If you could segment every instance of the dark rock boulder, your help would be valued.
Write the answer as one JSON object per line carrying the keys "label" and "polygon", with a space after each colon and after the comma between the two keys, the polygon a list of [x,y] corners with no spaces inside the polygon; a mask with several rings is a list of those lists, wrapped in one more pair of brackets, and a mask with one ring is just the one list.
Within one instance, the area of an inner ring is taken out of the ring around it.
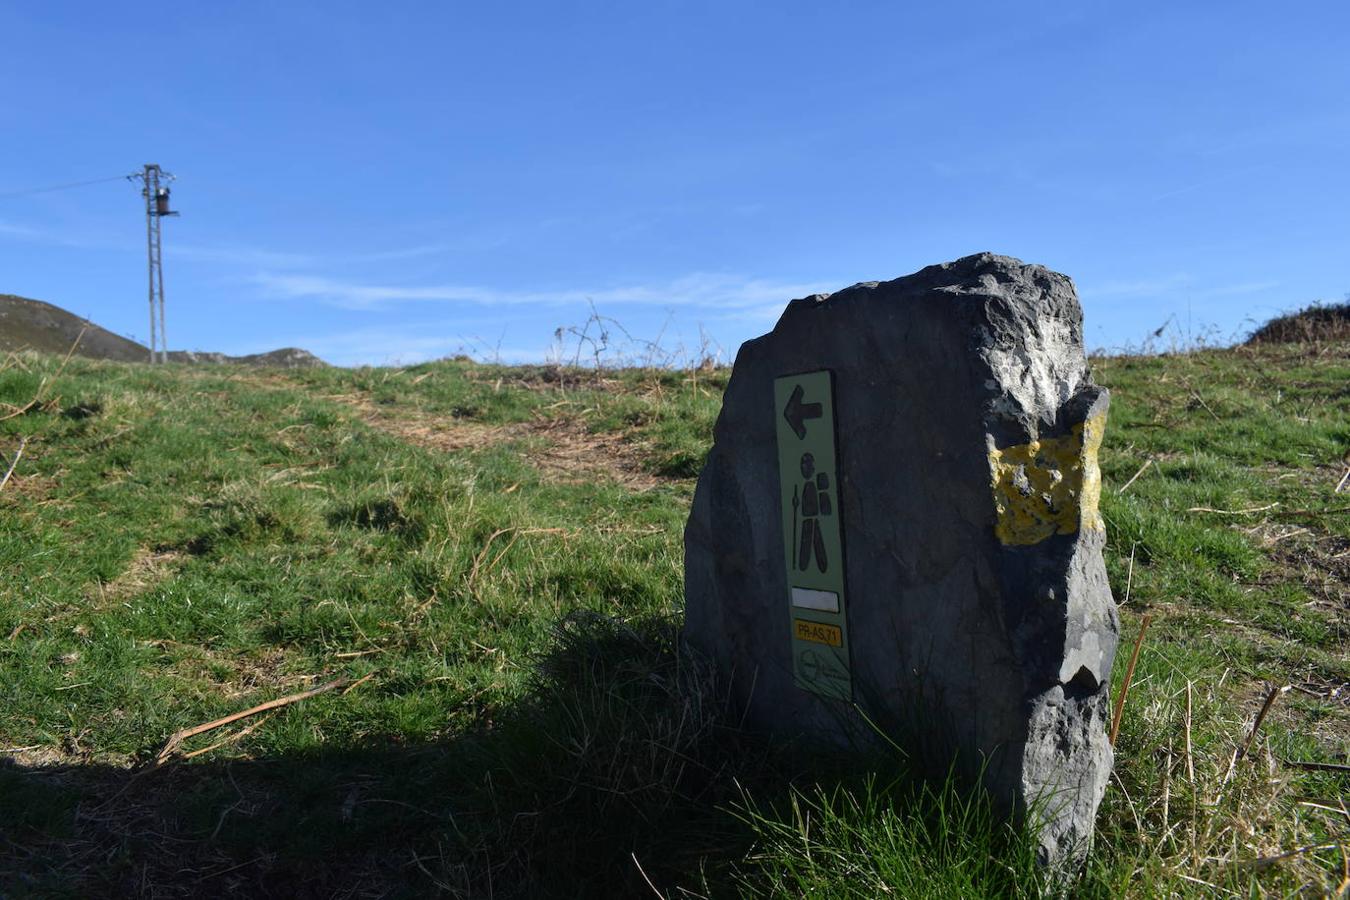
{"label": "dark rock boulder", "polygon": [[[869,720],[940,771],[952,762],[982,782],[1005,813],[1041,816],[1043,860],[1057,868],[1073,864],[1086,852],[1113,758],[1105,730],[1108,684],[1118,638],[1118,620],[1102,560],[1103,526],[1096,507],[1101,484],[1096,455],[1105,423],[1108,394],[1092,382],[1083,351],[1081,307],[1068,277],[1006,257],[981,253],[900,278],[792,301],[771,333],[743,344],[738,354],[686,530],[686,643],[718,664],[752,728],[850,747],[877,741]],[[793,443],[808,429],[833,423],[835,451],[800,454],[817,512],[816,483],[836,482],[829,510],[839,525],[818,551],[836,553],[838,587],[820,591],[825,570],[810,552],[826,525],[811,531],[800,514]],[[835,695],[811,687],[822,665],[838,669]]]}

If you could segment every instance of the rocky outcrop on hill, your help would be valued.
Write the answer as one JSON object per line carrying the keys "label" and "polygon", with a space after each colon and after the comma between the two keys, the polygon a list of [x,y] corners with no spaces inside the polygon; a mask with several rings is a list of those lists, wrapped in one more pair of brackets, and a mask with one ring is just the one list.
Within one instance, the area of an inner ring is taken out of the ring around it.
{"label": "rocky outcrop on hill", "polygon": [[286,368],[303,368],[322,367],[327,365],[324,361],[305,350],[297,348],[284,348],[264,353],[234,356],[216,352],[170,351],[169,361],[194,364],[223,364]]}

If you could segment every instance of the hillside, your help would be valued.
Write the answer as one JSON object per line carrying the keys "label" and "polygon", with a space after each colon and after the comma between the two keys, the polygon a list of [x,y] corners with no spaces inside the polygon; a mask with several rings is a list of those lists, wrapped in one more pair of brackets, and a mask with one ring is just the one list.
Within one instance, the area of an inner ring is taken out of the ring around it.
{"label": "hillside", "polygon": [[149,350],[138,343],[118,335],[49,303],[12,295],[0,294],[0,353],[28,349],[48,353],[66,353],[79,338],[78,354],[89,358],[128,362],[143,362],[149,358]]}
{"label": "hillside", "polygon": [[[28,350],[64,355],[74,347],[74,353],[85,358],[125,362],[146,362],[149,358],[149,350],[143,345],[113,333],[50,303],[11,295],[0,294],[0,353]],[[204,364],[234,364],[269,367],[303,367],[325,365],[322,361],[305,351],[297,348],[284,348],[278,350],[242,356],[185,351],[169,351],[169,361]]]}
{"label": "hillside", "polygon": [[[259,370],[228,366],[162,368],[36,355],[0,359],[0,472],[16,461],[0,500],[0,814],[0,893],[72,896],[585,896],[1038,897],[1043,888],[1025,831],[1003,828],[957,786],[917,782],[897,756],[867,774],[744,734],[721,706],[718,685],[675,651],[682,595],[682,529],[728,371],[590,371],[446,361],[407,368]],[[1350,462],[1350,343],[1094,359],[1095,377],[1114,392],[1102,463],[1108,568],[1124,626],[1113,698],[1146,615],[1150,618],[1124,711],[1114,774],[1079,897],[1334,895],[1345,888],[1350,707],[1350,492],[1342,485]],[[288,704],[185,738],[182,731],[282,697]]]}

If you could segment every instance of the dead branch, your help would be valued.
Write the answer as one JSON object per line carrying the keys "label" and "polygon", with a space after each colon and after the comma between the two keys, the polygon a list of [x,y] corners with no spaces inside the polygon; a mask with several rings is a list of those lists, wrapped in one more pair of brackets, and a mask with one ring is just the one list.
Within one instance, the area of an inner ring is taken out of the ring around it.
{"label": "dead branch", "polygon": [[1223,421],[1205,401],[1188,379],[1182,377],[1181,380],[1191,395],[1206,412],[1219,424],[1223,424]]}
{"label": "dead branch", "polygon": [[218,719],[176,732],[168,739],[156,758],[155,765],[159,766],[166,762],[183,742],[192,737],[257,714],[292,704],[352,683],[351,679],[341,678],[302,692],[275,699]]}
{"label": "dead branch", "polygon": [[44,392],[50,384],[60,377],[83,337],[88,328],[88,323],[82,328],[53,375],[42,379],[34,396],[28,403],[20,407],[11,407],[12,411],[0,417],[0,421],[2,421],[24,415],[44,401]]}
{"label": "dead branch", "polygon": [[1130,486],[1153,464],[1154,461],[1150,456],[1136,472],[1123,486],[1118,489],[1118,494],[1123,495]]}
{"label": "dead branch", "polygon": [[1278,862],[1300,856],[1308,853],[1336,849],[1339,844],[1318,844],[1301,847],[1281,854],[1236,862],[1233,865],[1239,868],[1251,868],[1264,869]]}
{"label": "dead branch", "polygon": [[1185,756],[1187,768],[1188,780],[1194,787],[1195,777],[1192,749],[1192,683],[1188,678],[1187,683],[1187,694],[1184,723],[1185,727]]}
{"label": "dead branch", "polygon": [[182,758],[186,760],[198,756],[205,754],[229,743],[239,740],[260,727],[270,720],[275,713],[272,713],[230,735],[203,748],[184,754]]}
{"label": "dead branch", "polygon": [[1272,687],[1267,695],[1262,707],[1257,716],[1245,743],[1236,756],[1239,759],[1245,757],[1249,751],[1268,713],[1278,697],[1289,691],[1291,687],[1290,685]]}
{"label": "dead branch", "polygon": [[40,384],[38,394],[26,404],[19,406],[13,406],[9,404],[3,404],[10,407],[11,411],[0,417],[0,421],[4,421],[13,418],[26,414],[38,404],[42,389],[45,387],[45,380]]}
{"label": "dead branch", "polygon": [[1135,560],[1135,553],[1138,543],[1137,541],[1132,544],[1127,573],[1127,581],[1125,591],[1125,596],[1121,603],[1122,606],[1129,603],[1132,581],[1132,577]]}
{"label": "dead branch", "polygon": [[375,676],[376,672],[371,672],[350,684],[342,691],[342,695],[345,696],[353,691],[361,685]]}
{"label": "dead branch", "polygon": [[[495,531],[489,536],[482,549],[476,557],[466,580],[471,590],[478,575],[480,568],[485,560],[493,542],[501,536],[518,530],[514,528],[503,528]],[[514,538],[507,545],[508,551],[514,542]]]}
{"label": "dead branch", "polygon": [[647,885],[657,897],[662,898],[666,897],[656,887],[643,868],[635,852],[629,854],[630,855],[639,873]]}
{"label": "dead branch", "polygon": [[1115,745],[1118,735],[1125,703],[1147,628],[1152,618],[1151,614],[1146,613],[1141,620],[1140,628],[1126,672],[1119,697],[1117,701],[1113,716],[1110,738],[1111,746]]}
{"label": "dead branch", "polygon": [[1220,514],[1227,515],[1241,515],[1252,514],[1269,510],[1279,506],[1278,501],[1264,506],[1233,510],[1229,510],[1204,507],[1193,507],[1186,510],[1188,512],[1199,512]]}
{"label": "dead branch", "polygon": [[20,439],[19,445],[12,461],[4,475],[0,480],[0,490],[2,490],[10,479],[22,455],[27,443],[27,436]]}
{"label": "dead branch", "polygon": [[1281,758],[1280,762],[1287,766],[1309,770],[1339,772],[1350,773],[1350,765],[1334,763],[1326,763],[1310,761],[1290,760]]}

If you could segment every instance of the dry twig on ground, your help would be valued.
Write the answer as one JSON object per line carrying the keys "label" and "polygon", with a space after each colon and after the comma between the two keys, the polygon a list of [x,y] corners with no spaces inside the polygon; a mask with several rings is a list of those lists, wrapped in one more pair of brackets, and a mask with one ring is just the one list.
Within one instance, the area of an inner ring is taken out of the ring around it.
{"label": "dry twig on ground", "polygon": [[1236,758],[1242,758],[1247,755],[1263,723],[1277,698],[1290,690],[1290,685],[1272,687],[1268,693],[1262,707],[1257,716],[1247,739]]}
{"label": "dry twig on ground", "polygon": [[9,481],[15,470],[27,444],[27,437],[23,437],[20,441],[12,461],[4,475],[0,480],[0,490],[2,490]]}
{"label": "dry twig on ground", "polygon": [[1150,456],[1127,482],[1118,489],[1118,494],[1123,495],[1130,486],[1153,464],[1154,460]]}
{"label": "dry twig on ground", "polygon": [[1188,508],[1186,512],[1197,512],[1212,513],[1226,515],[1245,515],[1270,510],[1279,505],[1278,501],[1264,506],[1241,509],[1230,510],[1199,506]]}
{"label": "dry twig on ground", "polygon": [[256,714],[279,708],[351,684],[351,679],[341,678],[308,690],[269,701],[219,719],[175,732],[167,741],[156,757],[155,766],[161,765],[169,760],[173,754],[184,741],[192,737]]}
{"label": "dry twig on ground", "polygon": [[1280,762],[1287,766],[1309,770],[1350,773],[1350,764],[1327,763],[1311,761],[1293,760],[1280,758]]}
{"label": "dry twig on ground", "polygon": [[28,403],[18,407],[10,407],[11,411],[1,416],[0,421],[2,421],[20,416],[39,406],[44,400],[44,393],[50,384],[60,377],[78,346],[88,326],[86,325],[79,333],[55,372],[50,378],[44,377],[33,397]]}
{"label": "dry twig on ground", "polygon": [[1146,613],[1141,620],[1140,628],[1116,705],[1114,712],[1110,736],[1110,742],[1113,747],[1117,739],[1125,703],[1147,628],[1152,618],[1151,614]]}

